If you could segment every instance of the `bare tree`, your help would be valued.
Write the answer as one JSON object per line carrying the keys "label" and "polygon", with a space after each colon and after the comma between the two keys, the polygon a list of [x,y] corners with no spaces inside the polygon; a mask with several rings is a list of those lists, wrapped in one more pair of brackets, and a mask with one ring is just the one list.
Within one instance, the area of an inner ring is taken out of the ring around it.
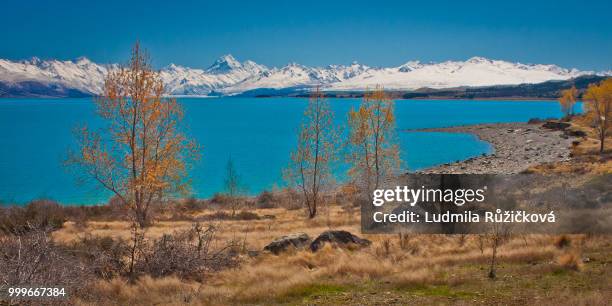
{"label": "bare tree", "polygon": [[584,96],[584,98],[587,108],[587,118],[591,120],[596,127],[596,131],[600,141],[600,153],[603,153],[605,147],[604,143],[610,127],[612,125],[611,121],[612,111],[612,78],[609,78],[597,84],[590,84]]}
{"label": "bare tree", "polygon": [[130,64],[112,71],[106,76],[102,95],[96,99],[97,111],[107,124],[107,128],[99,132],[95,132],[86,127],[80,128],[77,134],[80,148],[78,152],[70,154],[68,163],[109,191],[133,212],[134,221],[142,228],[148,224],[150,207],[153,202],[161,202],[168,194],[185,192],[187,187],[186,170],[191,160],[197,156],[197,146],[178,129],[183,116],[182,109],[175,99],[164,98],[164,85],[158,73],[152,70],[148,56],[141,49],[137,42],[133,48]]}
{"label": "bare tree", "polygon": [[569,119],[570,117],[574,115],[573,110],[574,112],[574,106],[576,102],[577,96],[577,90],[575,86],[573,86],[569,89],[568,89],[561,91],[561,97],[559,98],[559,102],[561,106],[565,118]]}
{"label": "bare tree", "polygon": [[506,240],[507,240],[511,233],[509,228],[503,224],[499,223],[493,223],[491,226],[491,230],[489,234],[488,234],[491,244],[492,251],[490,263],[490,267],[488,275],[489,278],[494,279],[497,277],[497,254],[499,246]]}
{"label": "bare tree", "polygon": [[232,210],[232,217],[235,216],[235,212],[237,207],[239,203],[239,198],[243,193],[245,189],[243,185],[236,169],[233,161],[231,157],[228,160],[226,167],[226,176],[224,181],[224,185],[225,193],[229,198],[230,202],[230,206]]}
{"label": "bare tree", "polygon": [[333,122],[333,115],[329,103],[318,87],[311,94],[308,105],[304,113],[304,121],[299,132],[297,149],[291,155],[291,164],[285,171],[285,177],[289,184],[300,190],[303,197],[304,204],[307,209],[309,218],[314,218],[322,201],[322,192],[330,184],[333,179],[330,168],[336,159],[338,134]]}
{"label": "bare tree", "polygon": [[380,187],[383,182],[399,170],[400,163],[399,156],[399,148],[396,142],[395,129],[394,102],[384,91],[380,86],[373,91],[365,94],[359,109],[350,111],[349,118],[350,133],[349,138],[349,159],[352,165],[348,172],[362,192],[365,192],[370,200],[374,190]]}

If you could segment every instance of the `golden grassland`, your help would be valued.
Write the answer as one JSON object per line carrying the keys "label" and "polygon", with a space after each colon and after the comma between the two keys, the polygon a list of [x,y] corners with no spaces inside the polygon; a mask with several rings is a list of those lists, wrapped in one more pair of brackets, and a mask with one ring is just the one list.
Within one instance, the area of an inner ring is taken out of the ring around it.
{"label": "golden grassland", "polygon": [[[359,233],[359,215],[349,213],[340,205],[330,205],[315,220],[306,219],[302,210],[288,210],[281,208],[255,210],[258,215],[274,215],[275,219],[241,221],[231,220],[215,221],[219,231],[218,241],[240,239],[245,243],[241,253],[241,264],[237,267],[210,275],[201,283],[182,280],[174,277],[157,278],[144,277],[133,283],[119,278],[108,281],[97,281],[88,289],[91,300],[85,297],[75,301],[84,305],[112,304],[135,305],[172,304],[393,304],[417,303],[446,304],[498,303],[513,304],[532,302],[571,304],[603,304],[612,297],[612,280],[609,276],[612,271],[612,242],[611,237],[578,235],[564,238],[570,241],[568,246],[555,246],[557,237],[542,235],[510,235],[498,250],[498,278],[492,281],[486,277],[492,250],[486,236],[472,235],[363,235],[374,243],[368,248],[356,250],[327,246],[321,251],[313,253],[308,250],[294,250],[277,256],[265,253],[252,257],[247,254],[249,250],[260,250],[274,238],[294,232],[307,232],[312,238],[330,228]],[[127,222],[89,222],[83,229],[70,222],[52,235],[56,241],[66,243],[85,235],[93,235],[129,238],[131,225]],[[191,226],[191,222],[179,221],[156,222],[147,231],[148,236],[155,237]],[[207,214],[213,212],[204,210],[195,214]]]}

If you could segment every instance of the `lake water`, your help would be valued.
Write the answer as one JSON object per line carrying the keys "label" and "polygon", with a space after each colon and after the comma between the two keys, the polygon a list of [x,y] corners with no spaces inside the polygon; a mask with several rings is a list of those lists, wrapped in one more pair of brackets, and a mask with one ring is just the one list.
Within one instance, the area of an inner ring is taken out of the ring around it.
{"label": "lake water", "polygon": [[[226,163],[231,157],[243,183],[251,195],[283,185],[281,171],[288,164],[290,151],[295,147],[297,131],[308,99],[288,98],[214,98],[208,99],[182,98],[181,102],[185,109],[186,132],[203,147],[202,158],[191,171],[193,194],[198,197],[208,197],[222,190]],[[74,175],[61,166],[68,150],[74,145],[73,128],[79,124],[100,125],[101,121],[96,117],[94,104],[88,99],[0,99],[0,203],[23,203],[40,198],[52,199],[65,204],[91,204],[107,202],[109,194],[91,185],[77,184]],[[557,102],[533,101],[397,100],[396,115],[401,154],[405,170],[412,171],[492,152],[490,145],[469,134],[406,132],[401,130],[472,124],[526,121],[531,118],[546,118],[562,116]],[[360,103],[360,99],[330,99],[337,123],[345,124],[348,110]],[[339,170],[337,175],[341,178],[345,175]]]}

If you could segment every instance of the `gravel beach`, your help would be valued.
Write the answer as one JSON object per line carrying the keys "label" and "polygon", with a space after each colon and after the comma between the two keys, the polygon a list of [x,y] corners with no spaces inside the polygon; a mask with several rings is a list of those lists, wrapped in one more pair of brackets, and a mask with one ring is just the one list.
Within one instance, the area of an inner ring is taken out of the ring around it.
{"label": "gravel beach", "polygon": [[444,128],[422,129],[417,131],[437,132],[468,133],[476,135],[479,139],[491,143],[495,151],[490,155],[475,157],[467,160],[442,165],[417,172],[419,173],[459,173],[482,174],[508,174],[517,173],[539,164],[566,160],[570,159],[570,148],[575,137],[569,137],[562,131],[543,128],[541,123],[536,124],[524,123],[504,123],[500,124],[485,124]]}

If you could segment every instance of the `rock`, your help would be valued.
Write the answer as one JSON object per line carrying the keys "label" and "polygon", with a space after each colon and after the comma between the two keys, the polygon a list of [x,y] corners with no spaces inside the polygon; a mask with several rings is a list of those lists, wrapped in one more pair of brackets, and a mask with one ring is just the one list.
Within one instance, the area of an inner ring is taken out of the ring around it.
{"label": "rock", "polygon": [[541,126],[544,128],[550,129],[553,130],[564,130],[566,129],[571,125],[568,123],[554,121],[548,121]]}
{"label": "rock", "polygon": [[333,243],[342,246],[346,246],[353,245],[361,247],[369,246],[371,243],[371,241],[356,236],[347,231],[328,230],[324,232],[317,237],[310,245],[311,251],[315,252],[322,248],[325,243]]}
{"label": "rock", "polygon": [[530,124],[535,124],[542,123],[543,121],[542,119],[538,118],[532,118],[530,119],[529,119],[527,123]]}
{"label": "rock", "polygon": [[586,133],[584,131],[578,130],[569,130],[569,129],[564,131],[564,134],[570,137],[586,137]]}
{"label": "rock", "polygon": [[589,263],[591,261],[589,257],[583,257],[582,260],[582,262],[587,263]]}
{"label": "rock", "polygon": [[311,240],[309,236],[305,233],[294,233],[277,239],[271,242],[271,243],[264,247],[263,249],[271,252],[276,255],[281,254],[279,253],[286,251],[290,247],[301,248],[307,245]]}
{"label": "rock", "polygon": [[533,140],[532,139],[528,139],[524,142],[527,144],[529,144],[533,142]]}

